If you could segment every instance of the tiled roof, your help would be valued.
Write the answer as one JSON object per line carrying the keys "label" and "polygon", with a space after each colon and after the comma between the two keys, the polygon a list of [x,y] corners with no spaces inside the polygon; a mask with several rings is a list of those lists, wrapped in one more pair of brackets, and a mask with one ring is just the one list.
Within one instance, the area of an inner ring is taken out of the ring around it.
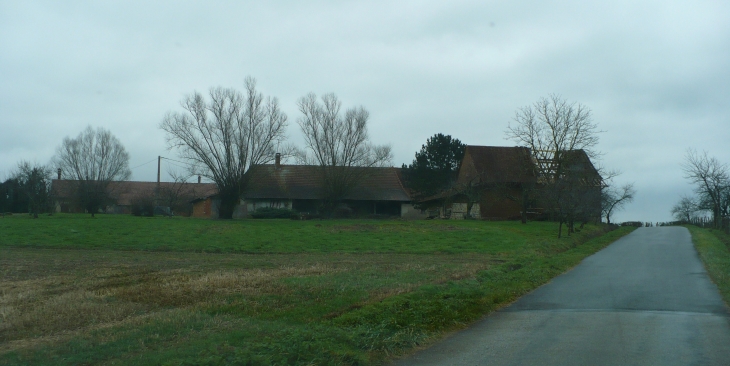
{"label": "tiled roof", "polygon": [[534,164],[532,162],[529,148],[522,147],[510,147],[478,146],[468,145],[465,151],[465,157],[470,157],[471,162],[482,183],[511,182],[530,182],[535,180]]}
{"label": "tiled roof", "polygon": [[566,160],[569,164],[569,168],[581,173],[586,183],[600,185],[602,181],[602,178],[585,151],[581,149],[577,150],[572,150],[567,153]]}
{"label": "tiled roof", "polygon": [[[122,206],[128,206],[137,198],[153,196],[157,186],[157,182],[124,181],[119,182],[111,182],[108,188],[110,195],[116,200],[116,204]],[[198,198],[208,197],[217,193],[216,185],[212,183],[187,183],[182,187],[181,196],[188,196]],[[77,181],[73,180],[54,180],[52,182],[51,193],[53,197],[62,198],[69,198],[74,196],[74,186]],[[160,189],[174,188],[174,183],[170,182],[160,182]]]}
{"label": "tiled roof", "polygon": [[583,171],[589,175],[597,175],[599,174],[597,170],[592,163],[589,157],[585,151],[581,149],[577,150],[572,150],[567,152],[566,160],[571,164],[571,166]]}
{"label": "tiled roof", "polygon": [[595,184],[601,184],[602,179],[599,173],[592,163],[587,153],[581,149],[565,151],[560,159],[561,165],[559,166],[555,159],[536,159],[541,180],[550,179],[557,173],[557,169],[560,168],[565,172],[579,173],[578,177],[585,180],[586,183]]}
{"label": "tiled roof", "polygon": [[[278,169],[273,165],[261,165],[251,169],[251,185],[244,197],[254,199],[322,199],[320,167],[311,165],[281,165]],[[399,168],[388,167],[384,168],[374,168],[348,168],[352,169],[362,169],[366,171],[361,181],[345,199],[354,200],[402,201],[410,201],[411,199],[402,184],[399,175]]]}
{"label": "tiled roof", "polygon": [[[323,199],[320,181],[320,171],[318,166],[301,165],[281,165],[279,169],[272,165],[262,165],[251,168],[251,175],[250,186],[244,197],[248,199]],[[399,168],[389,167],[385,168],[349,168],[367,170],[358,186],[344,199],[353,200],[402,201],[410,201],[411,199],[401,182]],[[115,198],[118,205],[130,205],[132,201],[139,197],[153,196],[158,183],[152,182],[124,181],[126,182],[112,182],[109,187],[110,194]],[[210,183],[188,183],[185,187],[190,196],[197,198],[206,198],[217,194],[216,184]],[[54,197],[63,198],[74,197],[74,180],[52,180],[52,193]],[[171,187],[173,183],[160,182],[161,189]]]}

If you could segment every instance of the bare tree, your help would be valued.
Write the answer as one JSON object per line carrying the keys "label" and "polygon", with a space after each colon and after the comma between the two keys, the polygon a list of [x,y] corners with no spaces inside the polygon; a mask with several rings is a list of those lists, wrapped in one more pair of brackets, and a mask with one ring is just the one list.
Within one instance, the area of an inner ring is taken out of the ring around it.
{"label": "bare tree", "polygon": [[554,93],[546,98],[542,98],[532,105],[518,109],[506,132],[507,137],[530,149],[537,167],[538,183],[538,195],[543,204],[547,205],[554,219],[560,221],[558,237],[562,235],[562,223],[568,223],[570,233],[573,229],[573,222],[577,219],[585,219],[595,208],[587,207],[586,203],[600,205],[600,175],[589,160],[598,158],[599,154],[594,148],[598,142],[598,125],[593,122],[590,110],[583,105],[567,101]]}
{"label": "bare tree", "polygon": [[90,125],[74,139],[66,137],[57,151],[55,158],[55,162],[69,178],[76,181],[76,191],[78,201],[83,208],[93,216],[97,212],[111,202],[112,193],[110,187],[110,182],[126,180],[132,175],[128,166],[129,156],[121,142],[107,130],[100,128],[94,130]]}
{"label": "bare tree", "polygon": [[532,105],[521,108],[516,112],[513,123],[509,124],[506,133],[507,137],[531,149],[532,153],[543,171],[549,171],[556,176],[560,175],[569,157],[566,153],[575,150],[583,150],[592,159],[598,158],[600,154],[593,149],[598,142],[598,133],[603,132],[598,129],[598,125],[592,121],[591,111],[583,104],[571,103],[552,93],[546,98],[541,99]]}
{"label": "bare tree", "polygon": [[253,166],[272,162],[276,152],[285,139],[287,117],[280,109],[278,99],[264,96],[256,90],[256,80],[250,77],[245,80],[245,95],[235,90],[220,87],[211,89],[209,93],[210,101],[206,102],[202,94],[196,92],[186,97],[181,103],[185,112],[168,112],[159,127],[167,132],[168,147],[178,149],[181,157],[201,170],[195,173],[211,179],[217,186],[221,202],[219,210],[219,217],[231,220],[235,207],[250,184],[248,170]]}
{"label": "bare tree", "polygon": [[597,171],[577,165],[567,168],[559,178],[551,181],[545,180],[539,182],[536,191],[539,200],[547,206],[550,215],[559,222],[558,237],[562,236],[562,225],[566,224],[568,235],[575,231],[575,223],[580,221],[581,225],[601,218],[601,181]]}
{"label": "bare tree", "polygon": [[674,218],[679,221],[689,222],[695,217],[695,213],[699,210],[697,204],[694,199],[693,199],[684,195],[677,204],[672,208],[671,212]]}
{"label": "bare tree", "polygon": [[727,165],[721,163],[715,158],[709,156],[707,152],[699,153],[692,149],[688,149],[685,156],[685,161],[682,166],[686,178],[690,180],[695,186],[696,193],[700,196],[700,201],[704,200],[708,203],[708,207],[713,215],[713,227],[719,229],[722,227],[722,211],[724,194],[730,185],[730,178]]}
{"label": "bare tree", "polygon": [[327,94],[321,97],[321,104],[314,93],[310,93],[298,100],[298,107],[303,115],[298,121],[304,135],[306,150],[299,153],[299,160],[307,164],[318,165],[321,169],[321,181],[326,210],[333,210],[362,180],[368,173],[367,168],[387,165],[392,160],[391,146],[383,145],[378,146],[370,143],[367,131],[369,112],[362,107],[352,108],[345,111],[344,115],[340,114],[341,104],[335,94]]}
{"label": "bare tree", "polygon": [[601,193],[601,206],[603,215],[606,217],[607,224],[611,224],[610,218],[613,212],[621,209],[625,205],[633,201],[636,192],[632,183],[628,183],[618,188],[608,186],[603,189]]}
{"label": "bare tree", "polygon": [[14,175],[14,178],[18,184],[21,192],[28,199],[28,211],[36,219],[40,213],[46,212],[49,206],[50,186],[52,179],[52,167],[38,164],[32,164],[27,161],[20,162]]}

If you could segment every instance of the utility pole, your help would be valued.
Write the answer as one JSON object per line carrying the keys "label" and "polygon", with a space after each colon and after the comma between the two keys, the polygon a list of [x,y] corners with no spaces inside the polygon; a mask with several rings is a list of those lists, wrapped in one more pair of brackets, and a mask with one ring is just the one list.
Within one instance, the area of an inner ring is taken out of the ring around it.
{"label": "utility pole", "polygon": [[158,160],[157,179],[157,183],[155,191],[155,205],[159,205],[160,199],[160,174],[161,160],[161,156],[158,156]]}

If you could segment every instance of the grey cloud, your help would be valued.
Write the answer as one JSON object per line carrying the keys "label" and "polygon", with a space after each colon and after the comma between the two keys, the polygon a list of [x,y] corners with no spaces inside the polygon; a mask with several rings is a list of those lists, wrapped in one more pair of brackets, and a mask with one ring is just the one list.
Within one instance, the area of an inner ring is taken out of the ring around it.
{"label": "grey cloud", "polygon": [[[21,159],[47,161],[64,136],[78,134],[87,124],[109,128],[129,149],[133,167],[162,156],[175,156],[164,147],[164,136],[157,126],[165,112],[176,108],[183,95],[220,85],[240,88],[246,75],[257,77],[262,93],[278,97],[290,121],[290,138],[300,143],[295,100],[308,92],[336,92],[346,106],[363,105],[371,112],[371,136],[376,143],[392,143],[395,155],[394,164],[409,163],[427,137],[442,131],[472,145],[513,145],[504,139],[504,131],[515,110],[553,92],[589,106],[604,131],[599,148],[605,153],[601,164],[624,171],[620,181],[637,182],[638,200],[615,218],[658,221],[669,219],[668,208],[681,192],[689,193],[677,167],[687,146],[703,149],[730,163],[730,115],[726,100],[730,92],[730,25],[724,20],[730,6],[716,1],[657,1],[647,2],[621,1],[602,4],[581,1],[549,2],[468,1],[444,2],[236,2],[181,3],[176,1],[80,2],[0,2],[0,178]],[[153,180],[157,169],[154,163],[134,169],[134,179]]]}

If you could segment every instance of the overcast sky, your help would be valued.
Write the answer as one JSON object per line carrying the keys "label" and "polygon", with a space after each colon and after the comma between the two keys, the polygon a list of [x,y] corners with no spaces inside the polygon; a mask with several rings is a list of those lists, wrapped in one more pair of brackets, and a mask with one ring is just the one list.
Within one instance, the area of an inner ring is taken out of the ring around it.
{"label": "overcast sky", "polygon": [[0,1],[0,179],[5,179],[21,159],[47,163],[65,136],[77,136],[87,125],[105,127],[120,139],[130,154],[134,180],[155,181],[157,156],[177,157],[165,148],[164,133],[157,127],[167,111],[180,110],[179,101],[187,94],[219,86],[242,89],[245,76],[257,78],[259,91],[278,98],[289,119],[289,140],[301,146],[296,100],[308,92],[337,94],[345,107],[363,105],[370,113],[369,132],[373,143],[393,145],[395,167],[411,162],[417,149],[434,133],[449,134],[469,145],[513,146],[504,133],[516,110],[552,93],[591,108],[595,122],[605,131],[600,136],[601,166],[622,171],[616,183],[636,182],[637,200],[615,216],[615,220],[667,221],[672,204],[691,190],[679,166],[688,147],[706,151],[730,165],[730,2],[722,0],[593,2],[589,1],[254,1]]}

